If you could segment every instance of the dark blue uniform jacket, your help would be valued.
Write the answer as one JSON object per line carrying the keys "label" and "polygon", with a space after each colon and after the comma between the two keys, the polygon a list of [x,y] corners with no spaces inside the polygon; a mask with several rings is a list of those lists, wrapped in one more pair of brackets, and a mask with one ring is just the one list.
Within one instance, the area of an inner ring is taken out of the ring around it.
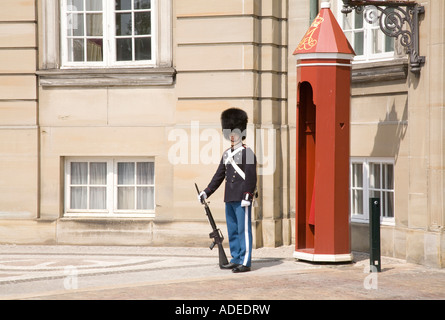
{"label": "dark blue uniform jacket", "polygon": [[252,201],[256,187],[257,179],[256,167],[257,163],[255,154],[251,149],[243,145],[242,149],[237,153],[233,157],[234,162],[238,165],[239,169],[245,174],[245,180],[229,161],[227,163],[227,158],[233,150],[229,149],[225,151],[216,172],[208,186],[205,190],[204,190],[209,198],[214,193],[225,179],[226,181],[224,199],[225,202],[241,201],[242,200]]}

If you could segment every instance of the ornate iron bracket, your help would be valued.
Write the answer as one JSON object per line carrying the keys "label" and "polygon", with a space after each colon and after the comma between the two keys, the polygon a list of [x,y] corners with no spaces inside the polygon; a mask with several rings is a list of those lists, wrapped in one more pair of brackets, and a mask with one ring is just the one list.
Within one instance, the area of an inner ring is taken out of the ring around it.
{"label": "ornate iron bracket", "polygon": [[[385,35],[398,39],[400,37],[400,43],[406,50],[410,57],[410,70],[414,73],[420,73],[421,68],[425,62],[425,57],[419,55],[419,15],[425,13],[425,8],[414,1],[391,0],[387,1],[371,0],[367,1],[363,0],[343,0],[344,5],[341,13],[349,14],[354,10],[358,13],[364,12],[364,18],[368,23],[372,24],[379,21],[380,28]],[[408,24],[408,28],[403,27]]]}

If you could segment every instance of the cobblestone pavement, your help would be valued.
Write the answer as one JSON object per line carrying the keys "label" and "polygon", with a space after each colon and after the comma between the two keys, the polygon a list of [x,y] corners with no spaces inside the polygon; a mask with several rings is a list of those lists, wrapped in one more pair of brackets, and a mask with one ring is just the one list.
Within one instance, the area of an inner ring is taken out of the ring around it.
{"label": "cobblestone pavement", "polygon": [[382,273],[369,273],[369,256],[363,253],[354,253],[354,262],[346,264],[314,264],[297,260],[292,257],[293,246],[255,249],[253,253],[252,272],[235,274],[227,270],[220,270],[218,266],[217,249],[211,251],[207,248],[118,247],[60,246],[26,246],[4,245],[0,247],[0,299],[75,300],[230,300],[293,300],[314,299],[319,300],[348,299],[394,299],[445,299],[445,270],[416,265],[394,258],[382,257]]}

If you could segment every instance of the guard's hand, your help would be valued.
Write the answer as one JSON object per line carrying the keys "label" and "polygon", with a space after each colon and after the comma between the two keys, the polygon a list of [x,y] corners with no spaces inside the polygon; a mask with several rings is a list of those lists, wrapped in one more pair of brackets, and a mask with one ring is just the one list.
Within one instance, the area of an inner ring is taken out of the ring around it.
{"label": "guard's hand", "polygon": [[241,203],[241,207],[247,207],[251,205],[251,202],[250,201],[242,200]]}
{"label": "guard's hand", "polygon": [[203,191],[201,191],[201,192],[198,196],[198,200],[202,205],[207,197],[207,194]]}

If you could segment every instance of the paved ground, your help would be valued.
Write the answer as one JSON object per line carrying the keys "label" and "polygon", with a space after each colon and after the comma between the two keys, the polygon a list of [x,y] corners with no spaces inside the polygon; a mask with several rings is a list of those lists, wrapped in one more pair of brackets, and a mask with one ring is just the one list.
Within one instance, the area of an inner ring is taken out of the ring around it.
{"label": "paved ground", "polygon": [[110,247],[68,246],[25,246],[5,245],[0,247],[0,299],[6,300],[21,299],[54,300],[196,300],[300,300],[309,299],[324,300],[339,299],[344,300],[357,299],[361,300],[376,299],[388,300],[415,299],[445,300],[445,271],[412,264],[397,259],[382,257],[382,273],[369,273],[369,256],[363,253],[354,253],[354,262],[347,264],[314,264],[292,259],[293,247],[254,249],[252,271],[244,274],[234,274],[230,271],[219,269],[216,247],[212,252],[207,248]]}

